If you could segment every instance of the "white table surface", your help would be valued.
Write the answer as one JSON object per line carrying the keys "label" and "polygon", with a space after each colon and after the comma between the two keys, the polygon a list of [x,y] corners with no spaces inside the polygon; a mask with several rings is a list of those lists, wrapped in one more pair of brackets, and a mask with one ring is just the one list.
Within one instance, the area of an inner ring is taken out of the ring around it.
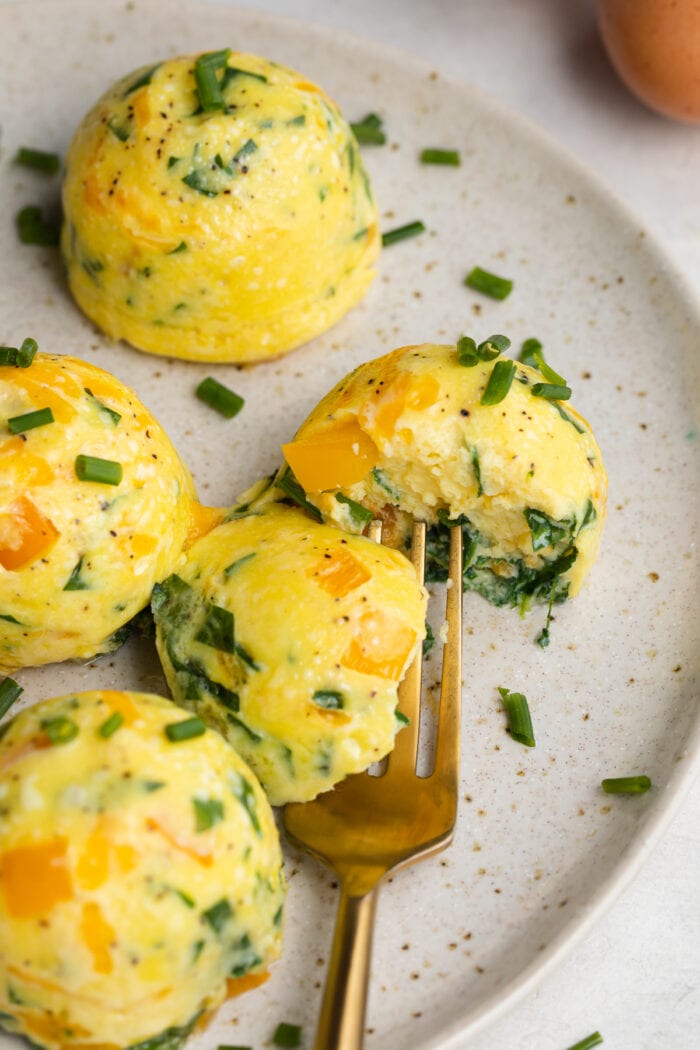
{"label": "white table surface", "polygon": [[[700,295],[700,129],[676,124],[650,113],[628,94],[611,70],[596,33],[594,0],[293,0],[235,0],[241,6],[294,17],[397,46],[486,91],[542,127],[592,169],[636,211],[645,226],[655,234]],[[700,783],[694,785],[654,853],[592,933],[574,947],[564,963],[511,1011],[473,1037],[453,1040],[448,1050],[564,1050],[597,1028],[610,1050],[695,1050],[700,1044]]]}
{"label": "white table surface", "polygon": [[[486,91],[541,126],[593,170],[638,213],[644,225],[657,237],[700,294],[700,128],[673,123],[648,111],[627,92],[611,70],[598,38],[593,0],[292,0],[235,0],[239,5],[314,22],[399,47]],[[611,1050],[697,1050],[700,1040],[700,784],[695,784],[658,847],[592,934],[576,945],[564,964],[509,1013],[473,1037],[450,1042],[450,1050],[563,1050],[597,1029]]]}

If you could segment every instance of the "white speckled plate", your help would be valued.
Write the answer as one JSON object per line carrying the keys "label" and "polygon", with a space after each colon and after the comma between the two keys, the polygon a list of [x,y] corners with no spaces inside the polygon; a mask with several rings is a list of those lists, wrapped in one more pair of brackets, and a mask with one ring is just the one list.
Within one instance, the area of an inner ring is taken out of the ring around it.
{"label": "white speckled plate", "polygon": [[[399,875],[382,893],[375,946],[367,1047],[392,1050],[456,1045],[533,985],[605,908],[647,855],[690,781],[698,753],[697,686],[697,571],[694,540],[698,517],[697,405],[700,316],[678,276],[620,203],[542,134],[479,94],[396,52],[293,22],[199,4],[65,0],[50,4],[18,3],[0,7],[2,134],[0,165],[0,341],[12,343],[31,333],[44,349],[87,357],[131,384],[162,421],[192,469],[204,501],[222,505],[278,463],[280,446],[324,391],[356,363],[405,343],[505,332],[515,345],[536,334],[555,367],[571,379],[575,404],[593,423],[610,475],[610,513],[601,556],[582,595],[557,611],[551,647],[545,652],[532,643],[543,618],[494,609],[476,596],[466,598],[462,801],[457,838],[450,851]],[[364,149],[386,228],[420,218],[429,232],[385,250],[375,284],[365,302],[331,332],[280,361],[243,370],[220,366],[216,374],[246,398],[245,410],[232,422],[221,421],[193,398],[193,387],[212,367],[157,359],[106,341],[78,314],[67,294],[57,254],[17,244],[12,217],[23,204],[55,201],[58,185],[12,165],[19,144],[64,151],[81,114],[111,81],[135,66],[180,52],[229,45],[294,65],[324,85],[353,120],[375,109],[385,118],[390,145]],[[280,1019],[302,1024],[310,1046],[337,899],[331,877],[311,861],[288,851],[290,890],[285,954],[265,986],[224,1007],[208,1031],[192,1040],[193,1050],[240,1042],[260,1049]],[[153,654],[144,642],[92,667],[61,666],[18,674],[27,700],[97,685],[165,689]],[[528,694],[538,747],[525,750],[506,735],[496,687],[499,683]],[[461,283],[475,263],[515,279],[514,293],[501,304],[480,297]],[[606,797],[599,788],[602,776],[648,772],[655,786],[645,797]],[[458,148],[464,159],[460,169],[420,166],[416,154],[425,145]],[[0,1036],[2,1050],[16,1043]]]}

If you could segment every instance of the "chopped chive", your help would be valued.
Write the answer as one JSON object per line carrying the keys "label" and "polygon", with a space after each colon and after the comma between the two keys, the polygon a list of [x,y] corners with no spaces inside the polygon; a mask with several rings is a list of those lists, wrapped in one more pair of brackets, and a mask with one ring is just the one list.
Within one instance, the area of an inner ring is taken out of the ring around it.
{"label": "chopped chive", "polygon": [[410,718],[400,711],[401,710],[396,709],[394,713],[396,721],[401,725],[404,726],[410,725]]}
{"label": "chopped chive", "polygon": [[363,529],[367,524],[373,520],[374,516],[373,512],[369,510],[359,503],[346,496],[342,493],[338,492],[335,497],[337,502],[348,506],[350,515],[354,523]]}
{"label": "chopped chive", "polygon": [[230,49],[220,50],[220,51],[203,54],[196,60],[194,73],[198,97],[202,109],[208,112],[225,108],[225,103],[217,76],[217,70],[227,65]]}
{"label": "chopped chive", "polygon": [[245,648],[240,643],[236,643],[235,648],[235,652],[239,659],[252,670],[257,671],[262,670],[261,666]]}
{"label": "chopped chive", "polygon": [[28,147],[20,147],[15,157],[15,163],[19,164],[50,175],[57,173],[60,167],[60,157],[55,153],[49,152]]}
{"label": "chopped chive", "polygon": [[257,143],[252,139],[248,139],[240,148],[233,157],[233,163],[239,164],[246,157],[257,151]]}
{"label": "chopped chive", "polygon": [[189,909],[194,909],[195,905],[195,901],[194,898],[179,888],[173,887],[173,891],[182,901]]}
{"label": "chopped chive", "polygon": [[220,800],[214,799],[201,799],[193,796],[192,801],[195,813],[195,830],[198,833],[208,830],[220,821],[224,820],[224,809],[223,804]]}
{"label": "chopped chive", "polygon": [[528,747],[535,747],[535,742],[532,724],[527,699],[523,694],[511,692],[507,688],[498,687],[505,709],[512,738]]}
{"label": "chopped chive", "polygon": [[15,680],[10,677],[6,677],[0,683],[0,718],[2,718],[22,693],[23,689]]}
{"label": "chopped chive", "polygon": [[532,337],[523,341],[518,359],[522,363],[537,368],[537,362],[534,355],[538,351],[542,351],[542,343],[537,339]]}
{"label": "chopped chive", "polygon": [[263,83],[268,83],[268,79],[265,75],[238,67],[231,66],[227,66],[224,72],[221,84],[222,92],[231,80],[238,76],[245,76]]}
{"label": "chopped chive", "polygon": [[82,578],[82,573],[84,558],[81,556],[72,571],[66,583],[63,588],[64,591],[72,591],[87,590],[91,589],[89,584]]}
{"label": "chopped chive", "polygon": [[114,426],[118,425],[121,419],[121,414],[110,408],[96,398],[89,388],[84,388],[84,392],[87,394],[89,399],[99,411],[101,415],[106,416]]}
{"label": "chopped chive", "polygon": [[386,232],[382,234],[382,243],[385,247],[402,240],[416,236],[424,232],[426,228],[422,221],[418,220]]}
{"label": "chopped chive", "polygon": [[307,500],[305,491],[289,467],[283,473],[275,482],[275,486],[280,489],[316,521],[322,522],[323,518],[319,510]]}
{"label": "chopped chive", "polygon": [[122,482],[123,470],[120,463],[82,454],[76,456],[75,465],[75,473],[79,480],[117,486]]}
{"label": "chopped chive", "polygon": [[541,349],[535,351],[533,355],[537,368],[548,383],[558,385],[563,387],[567,386],[566,380],[547,364],[545,360]]}
{"label": "chopped chive", "polygon": [[203,912],[203,918],[216,933],[220,933],[225,925],[233,915],[233,910],[227,898],[223,898]]}
{"label": "chopped chive", "polygon": [[175,156],[171,155],[168,159],[167,168],[169,170],[179,162],[182,158]]}
{"label": "chopped chive", "polygon": [[494,405],[500,403],[506,396],[511,387],[516,368],[515,363],[510,360],[500,360],[495,364],[480,402],[483,405]]}
{"label": "chopped chive", "polygon": [[174,742],[182,742],[205,734],[206,730],[206,726],[200,718],[194,716],[179,722],[170,723],[165,726],[165,733],[169,741]]}
{"label": "chopped chive", "polygon": [[286,1022],[282,1022],[278,1024],[271,1040],[275,1046],[290,1048],[300,1047],[302,1027],[298,1025],[291,1024]]}
{"label": "chopped chive", "polygon": [[567,1049],[570,1050],[589,1050],[603,1043],[605,1041],[597,1030],[590,1035]]}
{"label": "chopped chive", "polygon": [[426,148],[421,151],[420,156],[420,162],[424,164],[431,164],[451,166],[460,166],[461,162],[461,157],[459,151],[434,148]]}
{"label": "chopped chive", "polygon": [[491,273],[477,266],[465,277],[464,284],[473,289],[497,300],[503,300],[509,295],[513,287],[513,281]]}
{"label": "chopped chive", "polygon": [[555,400],[550,402],[561,417],[563,419],[572,425],[578,433],[585,433],[585,428],[581,425],[565,411],[563,407]]}
{"label": "chopped chive", "polygon": [[244,564],[248,562],[256,556],[256,552],[252,552],[246,555],[245,555],[228,565],[223,571],[223,575],[227,579],[238,569]]}
{"label": "chopped chive", "polygon": [[64,716],[57,716],[53,718],[45,719],[40,720],[40,727],[48,736],[52,744],[57,745],[61,745],[71,741],[79,734],[79,727],[75,722]]}
{"label": "chopped chive", "polygon": [[99,736],[105,739],[109,738],[120,728],[124,721],[124,716],[118,711],[114,711],[98,728]]}
{"label": "chopped chive", "polygon": [[195,392],[197,397],[227,419],[233,418],[240,411],[244,404],[244,400],[232,390],[211,377],[207,377],[198,384]]}
{"label": "chopped chive", "polygon": [[26,368],[30,366],[38,349],[38,344],[33,338],[29,337],[24,339],[20,347],[17,352],[16,365],[19,367]]}
{"label": "chopped chive", "polygon": [[478,449],[473,445],[470,450],[470,454],[472,466],[477,486],[477,497],[483,496],[483,489],[481,475],[480,461]]}
{"label": "chopped chive", "polygon": [[129,138],[131,134],[131,130],[123,125],[118,125],[112,117],[107,123],[107,127],[115,136],[120,142],[126,142]]}
{"label": "chopped chive", "polygon": [[182,182],[189,186],[189,187],[205,196],[212,198],[218,196],[218,191],[211,188],[206,179],[206,173],[203,174],[201,170],[194,170],[182,178]]}
{"label": "chopped chive", "polygon": [[177,254],[186,251],[188,247],[187,243],[183,239],[177,246],[167,253],[168,255]]}
{"label": "chopped chive", "polygon": [[601,783],[602,789],[609,794],[640,794],[649,790],[652,785],[650,778],[645,775],[638,775],[634,776],[603,779]]}
{"label": "chopped chive", "polygon": [[16,222],[19,239],[22,243],[46,246],[58,246],[60,239],[60,224],[44,218],[40,206],[27,205],[17,213]]}
{"label": "chopped chive", "polygon": [[537,383],[532,386],[531,391],[534,396],[550,400],[568,400],[571,396],[571,390],[568,386],[550,383]]}
{"label": "chopped chive", "polygon": [[13,616],[9,614],[0,614],[0,620],[18,625],[25,626],[21,622]]}
{"label": "chopped chive", "polygon": [[287,121],[287,126],[304,126],[306,122],[306,114],[301,114]]}
{"label": "chopped chive", "polygon": [[479,361],[476,342],[472,337],[466,336],[461,336],[457,343],[458,359],[460,365],[466,367],[473,367],[477,365]]}
{"label": "chopped chive", "polygon": [[7,421],[10,433],[17,434],[55,422],[51,407],[46,408],[40,409],[18,416],[9,418]]}
{"label": "chopped chive", "polygon": [[371,144],[378,145],[382,145],[386,143],[386,136],[382,124],[382,119],[374,113],[370,113],[359,122],[350,122],[350,127],[358,143],[364,145]]}
{"label": "chopped chive", "polygon": [[496,334],[491,336],[477,346],[477,354],[480,360],[485,361],[493,360],[510,347],[511,343],[510,339],[504,335]]}
{"label": "chopped chive", "polygon": [[235,653],[234,632],[234,617],[232,611],[212,603],[207,603],[205,620],[195,636],[195,640],[212,648],[231,654]]}
{"label": "chopped chive", "polygon": [[341,710],[344,706],[344,698],[341,692],[334,690],[316,690],[313,694],[312,699],[315,704],[320,707],[329,710]]}
{"label": "chopped chive", "polygon": [[426,635],[422,644],[422,651],[423,657],[426,657],[433,649],[436,643],[435,635],[430,624],[426,621],[425,625]]}
{"label": "chopped chive", "polygon": [[123,97],[125,97],[142,87],[149,85],[154,74],[160,66],[160,63],[158,63],[145,71],[134,81],[130,85],[125,91]]}

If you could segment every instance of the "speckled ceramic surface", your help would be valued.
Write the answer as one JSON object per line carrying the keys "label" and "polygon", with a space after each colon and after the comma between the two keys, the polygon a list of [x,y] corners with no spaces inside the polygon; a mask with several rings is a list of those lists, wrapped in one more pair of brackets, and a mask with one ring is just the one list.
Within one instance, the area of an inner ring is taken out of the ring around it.
{"label": "speckled ceramic surface", "polygon": [[[536,981],[618,892],[654,844],[698,763],[697,683],[698,361],[700,318],[679,278],[624,207],[540,133],[471,90],[398,53],[291,22],[199,4],[61,2],[0,7],[2,131],[0,253],[0,341],[12,343],[31,333],[44,350],[80,355],[116,373],[154,411],[191,467],[203,500],[222,505],[279,461],[279,449],[318,398],[354,364],[407,342],[452,341],[465,330],[482,339],[496,330],[510,335],[515,346],[533,334],[574,388],[574,403],[593,424],[610,476],[610,511],[601,555],[581,596],[558,610],[548,651],[533,645],[542,617],[493,608],[474,595],[465,600],[463,797],[456,840],[450,851],[399,875],[382,891],[376,937],[366,1046],[386,1050],[456,1046]],[[214,373],[246,398],[245,410],[232,422],[222,421],[194,399],[193,388],[213,367],[157,359],[106,341],[81,317],[68,296],[56,253],[17,244],[12,217],[23,204],[56,201],[58,184],[17,168],[11,159],[20,144],[64,151],[79,117],[112,80],[138,65],[180,52],[231,46],[289,63],[323,84],[353,121],[376,109],[385,118],[390,144],[364,150],[386,228],[422,218],[429,232],[386,249],[370,296],[331,332],[280,361],[241,370],[218,366]],[[330,875],[288,849],[289,907],[285,952],[265,986],[224,1007],[208,1031],[192,1040],[194,1050],[235,1043],[263,1047],[280,1019],[303,1025],[310,1046],[330,942],[336,895]],[[141,642],[91,667],[66,665],[18,673],[26,702],[76,689],[110,685],[159,691],[165,688],[151,647]],[[527,693],[538,745],[526,750],[506,736],[497,685]],[[500,304],[465,289],[463,276],[475,263],[515,279],[514,293]],[[655,788],[640,798],[606,797],[599,788],[601,777],[648,772]],[[420,166],[416,155],[425,145],[458,148],[464,160],[460,169]],[[0,1048],[16,1045],[0,1035]]]}

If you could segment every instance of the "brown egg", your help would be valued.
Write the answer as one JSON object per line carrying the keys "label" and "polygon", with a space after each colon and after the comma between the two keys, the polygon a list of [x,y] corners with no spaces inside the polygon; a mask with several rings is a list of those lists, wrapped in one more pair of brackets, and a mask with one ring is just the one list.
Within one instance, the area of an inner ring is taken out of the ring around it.
{"label": "brown egg", "polygon": [[691,123],[700,123],[700,2],[696,0],[599,0],[598,17],[602,38],[615,69],[631,91],[650,107],[667,116]]}

